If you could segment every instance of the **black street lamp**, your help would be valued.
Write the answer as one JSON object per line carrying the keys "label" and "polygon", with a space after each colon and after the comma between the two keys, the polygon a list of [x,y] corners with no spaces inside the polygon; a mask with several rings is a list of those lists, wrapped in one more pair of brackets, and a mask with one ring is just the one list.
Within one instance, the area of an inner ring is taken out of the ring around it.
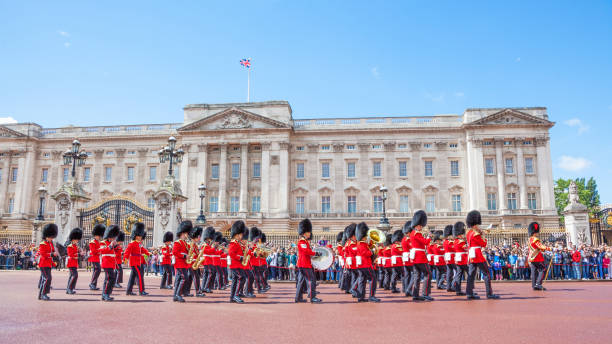
{"label": "black street lamp", "polygon": [[82,166],[87,158],[87,153],[80,150],[81,145],[79,141],[75,139],[72,143],[72,148],[66,151],[63,155],[64,161],[64,165],[68,165],[72,164],[72,170],[71,175],[73,179],[75,179],[76,171],[76,166]]}
{"label": "black street lamp", "polygon": [[176,143],[177,139],[173,136],[168,139],[168,145],[161,148],[158,152],[159,159],[161,163],[169,162],[169,166],[168,173],[171,177],[173,174],[173,163],[181,163],[184,152],[182,148],[176,149]]}
{"label": "black street lamp", "polygon": [[44,207],[45,197],[47,193],[47,189],[46,189],[43,184],[38,190],[40,201],[38,215],[36,219],[36,220],[40,221],[44,221]]}
{"label": "black street lamp", "polygon": [[205,217],[203,208],[204,206],[204,199],[206,195],[206,187],[204,184],[200,184],[198,188],[200,200],[200,213],[196,220],[196,223],[201,224],[205,224],[206,222],[206,217]]}
{"label": "black street lamp", "polygon": [[382,194],[382,200],[383,212],[382,216],[380,220],[380,224],[383,225],[387,226],[389,225],[389,221],[387,217],[386,216],[386,204],[388,189],[384,186],[383,185],[380,189],[380,190]]}

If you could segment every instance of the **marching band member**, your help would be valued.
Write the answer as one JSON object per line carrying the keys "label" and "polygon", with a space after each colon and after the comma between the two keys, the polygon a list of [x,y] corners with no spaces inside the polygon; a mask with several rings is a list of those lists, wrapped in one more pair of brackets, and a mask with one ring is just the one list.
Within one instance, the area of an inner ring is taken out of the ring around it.
{"label": "marching band member", "polygon": [[259,253],[258,249],[262,246],[261,241],[261,236],[262,232],[256,227],[252,227],[250,232],[251,238],[250,238],[254,243],[253,249],[254,255],[252,263],[253,269],[254,278],[254,282],[257,287],[257,293],[264,293],[266,290],[263,281],[263,273],[262,269],[263,261],[264,260],[263,255]]}
{"label": "marching band member", "polygon": [[90,253],[90,257],[88,259],[92,266],[92,277],[89,286],[90,290],[100,290],[97,286],[97,281],[101,271],[100,260],[99,245],[100,247],[100,240],[104,234],[106,229],[106,226],[102,224],[96,224],[92,231],[92,238],[89,244]]}
{"label": "marching band member", "polygon": [[[205,295],[201,289],[201,272],[199,268],[195,269],[193,267],[194,263],[195,264],[200,252],[200,243],[202,236],[203,228],[199,226],[195,226],[190,234],[192,240],[191,244],[193,247],[194,260],[189,264],[189,270],[190,276],[186,284],[186,296],[190,296],[190,290],[193,283],[196,297],[204,297]],[[203,257],[208,258],[210,264],[210,257]],[[214,235],[214,229],[211,228],[213,233]]]}
{"label": "marching band member", "polygon": [[[245,284],[243,290],[241,290],[239,296],[241,297],[254,298],[256,297],[254,293],[253,284],[254,278],[252,270],[252,266],[253,252],[252,247],[250,247],[249,240],[250,232],[249,228],[245,225],[244,229],[241,243],[243,251],[248,252],[248,259],[247,263],[242,265],[243,271],[245,278]],[[247,259],[246,255],[243,259]]]}
{"label": "marching band member", "polygon": [[203,236],[204,242],[202,248],[204,256],[204,260],[203,267],[205,271],[204,276],[205,276],[202,280],[202,292],[207,293],[212,293],[212,289],[216,275],[217,271],[214,265],[214,257],[216,253],[216,249],[212,245],[216,233],[212,225],[206,228]]}
{"label": "marching band member", "polygon": [[116,264],[116,275],[114,288],[122,288],[121,283],[123,283],[123,269],[122,265],[123,259],[123,244],[125,240],[125,233],[121,230],[116,240],[118,244],[115,246]]}
{"label": "marching band member", "polygon": [[469,212],[466,219],[466,223],[469,229],[466,235],[467,242],[469,247],[469,252],[468,256],[469,262],[468,274],[466,291],[468,300],[479,299],[479,297],[473,293],[474,285],[477,269],[483,274],[483,278],[486,290],[487,299],[497,299],[500,297],[493,293],[491,286],[489,267],[485,258],[482,253],[482,249],[486,247],[487,243],[486,239],[483,239],[481,229],[477,226],[481,225],[481,216],[477,209]]}
{"label": "marching band member", "polygon": [[[267,261],[264,257],[262,260],[262,269],[263,275],[264,289],[267,291],[271,289],[271,287],[268,283],[268,268]],[[264,246],[266,244],[267,240],[266,234],[262,231],[261,238],[261,242]]]}
{"label": "marching band member", "polygon": [[[361,222],[357,226],[355,233],[355,237],[357,241],[356,247],[355,262],[355,266],[358,272],[357,292],[358,296],[358,302],[380,302],[380,299],[375,297],[377,283],[372,264],[375,255],[370,248],[369,244],[366,242],[367,234],[369,228],[365,222]],[[365,298],[366,292],[366,282],[369,282],[370,286],[370,291],[368,300]]]}
{"label": "marching band member", "polygon": [[444,259],[446,266],[446,281],[447,285],[446,288],[447,292],[453,291],[453,284],[455,269],[453,236],[452,235],[453,225],[447,225],[444,229],[443,234],[444,238],[443,245],[444,255]]}
{"label": "marching band member", "polygon": [[39,261],[38,265],[41,272],[41,281],[39,284],[39,288],[38,299],[46,301],[50,299],[47,294],[50,292],[52,276],[51,274],[51,270],[56,264],[53,260],[52,256],[59,256],[52,240],[57,237],[58,232],[58,228],[55,224],[51,223],[46,225],[43,227],[42,236],[43,240],[39,245],[37,253]]}
{"label": "marching band member", "polygon": [[221,291],[227,289],[229,281],[228,276],[228,240],[222,237],[221,240],[222,244],[222,252],[220,257],[221,269],[222,273],[221,277],[222,277],[219,281],[218,287]]}
{"label": "marching band member", "polygon": [[171,245],[174,240],[174,236],[172,232],[168,231],[169,232],[164,233],[163,239],[164,245],[161,250],[162,259],[161,260],[161,265],[163,272],[160,284],[160,289],[172,289],[172,247]]}
{"label": "marching band member", "polygon": [[132,291],[136,279],[138,279],[139,294],[142,296],[149,295],[144,289],[144,280],[142,272],[142,262],[143,258],[142,255],[146,252],[142,249],[141,242],[146,233],[144,224],[140,222],[136,222],[132,227],[131,237],[132,241],[128,245],[124,253],[124,261],[128,260],[131,271],[126,290],[126,295],[135,295]]}
{"label": "marching band member", "polygon": [[[412,294],[415,301],[425,301],[423,300],[433,301],[433,298],[428,295],[430,295],[431,273],[427,260],[426,249],[430,242],[430,238],[424,238],[420,231],[427,223],[427,215],[423,210],[419,210],[414,214],[411,225],[413,229],[410,233],[410,241],[411,245],[410,258],[414,263],[411,283],[414,285]],[[419,297],[420,281],[423,276],[423,295]]]}
{"label": "marching band member", "polygon": [[249,250],[250,258],[247,271],[248,276],[247,280],[246,289],[246,293],[245,293],[247,297],[255,297],[254,291],[254,286],[256,278],[256,270],[259,264],[259,259],[256,255],[256,250],[257,246],[256,243],[261,232],[257,227],[253,227],[249,230],[248,239],[244,242],[248,245],[251,242],[251,247]]}
{"label": "marching band member", "polygon": [[311,249],[309,240],[311,239],[312,233],[312,225],[309,219],[303,219],[298,226],[298,234],[301,236],[297,243],[297,252],[298,256],[297,265],[298,272],[297,277],[298,282],[296,288],[295,303],[306,302],[303,298],[303,292],[308,284],[308,295],[311,303],[319,303],[323,301],[316,297],[316,280],[313,267],[312,268],[311,258],[319,255]]}
{"label": "marching band member", "polygon": [[344,250],[345,254],[345,261],[346,261],[349,273],[349,277],[347,278],[348,288],[349,293],[354,297],[357,298],[357,294],[356,290],[358,273],[357,272],[355,260],[356,252],[357,251],[355,233],[357,225],[355,223],[351,223],[350,225],[345,228],[345,236],[347,239],[346,246]]}
{"label": "marching band member", "polygon": [[247,259],[244,257],[244,250],[240,242],[242,238],[246,226],[242,220],[238,220],[232,224],[230,233],[231,239],[228,249],[228,262],[232,276],[232,282],[230,292],[230,303],[245,303],[238,294],[240,293],[244,286],[246,278],[242,263],[243,259]]}
{"label": "marching band member", "polygon": [[538,290],[542,291],[546,289],[541,285],[544,278],[546,268],[542,251],[549,251],[553,248],[543,245],[538,237],[539,236],[540,226],[538,222],[533,222],[528,225],[529,243],[529,261],[531,273],[532,286],[533,290]]}
{"label": "marching band member", "polygon": [[76,294],[75,289],[78,278],[78,261],[80,253],[80,248],[78,247],[78,243],[82,238],[83,231],[79,228],[73,228],[69,235],[70,244],[66,246],[67,252],[67,262],[66,266],[69,268],[70,272],[67,285],[66,294]]}
{"label": "marching band member", "polygon": [[177,229],[177,235],[178,239],[174,242],[172,253],[175,259],[175,265],[176,275],[174,287],[173,301],[178,302],[185,302],[183,297],[184,293],[184,287],[185,283],[188,278],[188,272],[189,266],[186,262],[189,250],[189,244],[186,242],[193,227],[191,221],[187,220],[182,222]]}
{"label": "marching band member", "polygon": [[444,257],[445,253],[444,249],[442,245],[442,241],[439,233],[436,233],[433,238],[434,244],[430,246],[432,247],[433,259],[433,267],[436,271],[437,280],[436,281],[437,289],[446,289],[444,283],[446,275],[446,267]]}
{"label": "marching band member", "polygon": [[348,259],[348,249],[350,240],[347,236],[348,229],[349,225],[343,230],[342,249],[342,258],[344,262],[344,266],[342,276],[341,286],[340,288],[348,294],[350,293],[351,277],[351,272],[350,267],[351,263],[351,259]]}
{"label": "marching band member", "polygon": [[394,293],[401,293],[397,288],[397,281],[401,279],[403,275],[403,266],[404,266],[402,258],[403,254],[402,243],[404,236],[402,230],[397,230],[393,232],[391,238],[391,242],[392,242],[390,254],[391,266],[392,271],[391,282],[391,292]]}
{"label": "marching band member", "polygon": [[338,281],[338,286],[341,290],[342,286],[342,282],[344,273],[344,262],[342,248],[343,250],[343,243],[344,233],[345,232],[341,231],[337,234],[336,240],[337,246],[336,245],[337,256],[338,262],[340,269],[339,273],[337,277]]}
{"label": "marching band member", "polygon": [[106,228],[103,239],[99,247],[101,259],[101,268],[104,269],[105,276],[102,293],[101,301],[112,301],[114,298],[110,296],[112,293],[116,277],[115,270],[117,265],[116,260],[115,246],[117,245],[116,239],[119,234],[120,230],[117,225],[112,225]]}
{"label": "marching band member", "polygon": [[385,242],[381,246],[379,252],[382,256],[382,263],[380,266],[383,272],[383,280],[382,287],[386,290],[390,290],[392,269],[391,252],[391,236],[386,236]]}
{"label": "marching band member", "polygon": [[223,276],[221,259],[223,252],[222,243],[223,245],[223,236],[221,232],[215,232],[213,239],[213,245],[214,250],[213,261],[213,266],[215,273],[215,277],[211,283],[210,289],[216,289],[220,290],[224,289],[222,284]]}
{"label": "marching band member", "polygon": [[407,221],[404,225],[402,229],[404,235],[401,242],[402,252],[403,273],[402,280],[402,289],[403,293],[407,296],[412,296],[411,276],[412,272],[412,263],[410,260],[410,237],[409,235],[412,230],[411,225],[411,221]]}
{"label": "marching band member", "polygon": [[465,224],[459,220],[453,227],[452,233],[454,238],[455,238],[453,247],[455,268],[454,276],[451,289],[455,291],[457,296],[466,295],[462,290],[461,283],[463,276],[468,273],[468,249],[467,244],[464,238],[465,232]]}

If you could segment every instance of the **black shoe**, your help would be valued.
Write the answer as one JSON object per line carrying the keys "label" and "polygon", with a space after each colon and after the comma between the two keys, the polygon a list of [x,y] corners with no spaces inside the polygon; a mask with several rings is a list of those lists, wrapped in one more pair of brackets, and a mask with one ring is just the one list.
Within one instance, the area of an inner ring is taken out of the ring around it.
{"label": "black shoe", "polygon": [[144,296],[149,295],[149,293],[145,291],[143,291],[139,293],[140,296]]}
{"label": "black shoe", "polygon": [[173,297],[173,301],[176,302],[185,302],[184,297],[183,299],[180,295],[176,295]]}
{"label": "black shoe", "polygon": [[411,297],[412,295],[412,293],[410,292],[406,292],[405,295],[407,297]]}
{"label": "black shoe", "polygon": [[238,293],[237,295],[239,298],[246,297],[244,293]]}
{"label": "black shoe", "polygon": [[192,297],[195,295],[193,294],[188,294],[184,295],[184,297]]}
{"label": "black shoe", "polygon": [[236,296],[234,298],[230,299],[230,303],[244,303],[244,302],[240,297]]}
{"label": "black shoe", "polygon": [[205,297],[206,295],[207,294],[201,293],[196,293],[196,297]]}
{"label": "black shoe", "polygon": [[375,297],[376,296],[370,296],[368,299],[369,302],[373,302],[377,303],[381,301],[380,299]]}
{"label": "black shoe", "polygon": [[51,299],[45,294],[41,294],[43,295],[39,296],[39,299],[45,301],[47,301]]}
{"label": "black shoe", "polygon": [[392,288],[391,293],[399,293],[401,292],[397,289],[393,289]]}
{"label": "black shoe", "polygon": [[441,286],[436,288],[439,290],[445,290],[446,288],[446,286]]}
{"label": "black shoe", "polygon": [[90,290],[98,290],[101,289],[92,284],[89,285]]}
{"label": "black shoe", "polygon": [[133,292],[126,292],[126,295],[131,296],[137,295]]}
{"label": "black shoe", "polygon": [[481,298],[477,295],[473,294],[474,295],[467,295],[467,299],[470,300],[477,300]]}
{"label": "black shoe", "polygon": [[420,296],[414,296],[413,299],[413,301],[425,301],[425,298]]}
{"label": "black shoe", "polygon": [[499,295],[493,294],[489,294],[491,295],[487,295],[487,299],[499,299],[500,297]]}
{"label": "black shoe", "polygon": [[357,301],[358,303],[363,302],[368,302],[368,299],[363,298],[359,298]]}
{"label": "black shoe", "polygon": [[122,286],[121,285],[117,283],[117,284],[114,285],[114,288],[122,288]]}
{"label": "black shoe", "polygon": [[312,303],[321,303],[322,301],[322,300],[316,297],[314,297],[309,301]]}
{"label": "black shoe", "polygon": [[536,286],[532,288],[534,291],[540,291],[543,289],[541,287],[537,286]]}
{"label": "black shoe", "polygon": [[66,289],[66,294],[72,294],[70,289]]}
{"label": "black shoe", "polygon": [[297,303],[305,303],[308,302],[304,299],[295,299],[294,302]]}
{"label": "black shoe", "polygon": [[434,301],[434,298],[433,298],[429,296],[423,296],[424,299],[428,301]]}
{"label": "black shoe", "polygon": [[464,296],[467,294],[461,291],[459,291],[455,293],[457,294],[455,295],[460,296]]}
{"label": "black shoe", "polygon": [[212,293],[212,290],[208,288],[202,290],[204,291],[202,292],[207,293]]}
{"label": "black shoe", "polygon": [[107,294],[105,301],[113,301],[114,299],[114,298],[108,295]]}
{"label": "black shoe", "polygon": [[244,296],[247,298],[256,298],[256,295],[252,293],[249,293]]}

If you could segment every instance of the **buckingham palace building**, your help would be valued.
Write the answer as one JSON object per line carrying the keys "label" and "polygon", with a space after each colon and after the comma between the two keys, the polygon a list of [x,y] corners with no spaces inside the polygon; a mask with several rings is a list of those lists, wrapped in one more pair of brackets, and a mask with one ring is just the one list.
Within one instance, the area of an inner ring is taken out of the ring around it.
{"label": "buckingham palace building", "polygon": [[[462,113],[425,116],[293,119],[291,105],[285,101],[218,104],[194,104],[185,106],[183,121],[167,124],[144,124],[80,127],[44,128],[34,123],[5,124],[0,126],[0,230],[30,230],[41,209],[45,219],[53,221],[56,204],[50,196],[71,178],[72,165],[64,165],[63,154],[77,138],[87,155],[83,165],[76,168],[76,179],[89,199],[79,206],[87,210],[108,199],[128,199],[148,210],[155,208],[154,194],[168,173],[168,162],[161,163],[157,153],[173,136],[184,153],[181,163],[176,166],[174,174],[186,199],[180,205],[180,218],[194,220],[200,213],[200,184],[207,186],[203,207],[208,223],[226,228],[230,222],[241,219],[266,231],[292,231],[302,218],[310,218],[317,231],[337,231],[351,222],[365,221],[374,226],[378,223],[383,211],[382,186],[386,187],[385,211],[392,228],[399,228],[420,208],[429,214],[429,226],[441,229],[444,225],[465,219],[465,214],[472,209],[481,210],[484,224],[501,229],[522,228],[534,220],[551,227],[559,227],[554,197],[549,130],[553,126],[544,107],[490,108],[469,108]],[[40,191],[43,186],[49,192],[40,200]]]}

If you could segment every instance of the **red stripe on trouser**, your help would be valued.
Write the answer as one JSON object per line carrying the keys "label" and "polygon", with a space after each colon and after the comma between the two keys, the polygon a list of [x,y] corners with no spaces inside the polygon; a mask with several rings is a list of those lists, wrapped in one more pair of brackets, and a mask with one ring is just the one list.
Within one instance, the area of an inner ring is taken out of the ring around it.
{"label": "red stripe on trouser", "polygon": [[138,275],[139,285],[139,289],[142,293],[143,289],[142,282],[142,278],[138,267],[135,267]]}

